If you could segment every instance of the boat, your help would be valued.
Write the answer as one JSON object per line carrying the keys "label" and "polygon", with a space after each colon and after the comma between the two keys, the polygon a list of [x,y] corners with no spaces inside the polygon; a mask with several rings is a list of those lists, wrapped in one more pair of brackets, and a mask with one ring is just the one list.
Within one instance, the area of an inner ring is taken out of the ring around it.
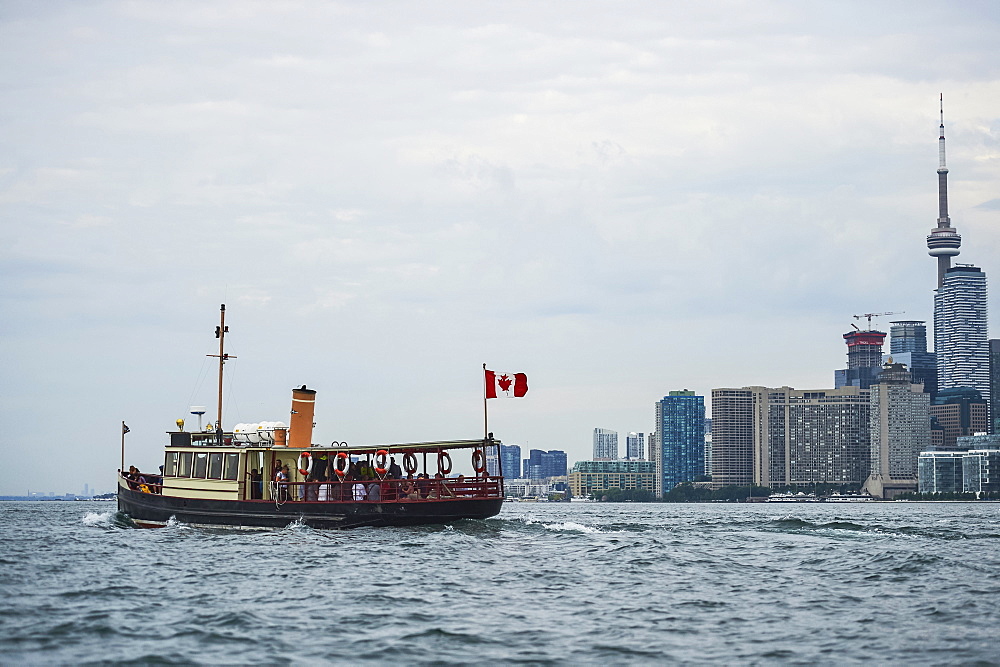
{"label": "boat", "polygon": [[860,502],[871,502],[876,499],[872,496],[867,494],[851,494],[833,493],[825,499],[825,502],[849,502],[853,503]]}
{"label": "boat", "polygon": [[[176,420],[177,428],[168,432],[161,474],[152,475],[125,469],[124,441],[128,428],[122,423],[122,466],[118,472],[117,507],[136,527],[155,528],[178,522],[197,527],[273,529],[296,523],[319,529],[451,523],[463,519],[484,519],[499,514],[504,498],[502,469],[490,476],[486,456],[495,456],[499,467],[501,442],[491,434],[475,439],[353,446],[341,441],[322,446],[311,442],[317,391],[303,386],[293,389],[289,425],[279,421],[237,424],[229,431],[222,429],[222,367],[230,357],[224,350],[225,305],[221,307],[221,325],[215,330],[220,343],[219,358],[218,409],[216,423],[186,431],[183,420]],[[450,476],[455,460],[464,453],[470,457],[472,475]]]}
{"label": "boat", "polygon": [[773,503],[791,503],[814,502],[818,501],[817,497],[813,494],[806,494],[801,491],[797,493],[778,493],[772,494],[765,499],[764,502]]}

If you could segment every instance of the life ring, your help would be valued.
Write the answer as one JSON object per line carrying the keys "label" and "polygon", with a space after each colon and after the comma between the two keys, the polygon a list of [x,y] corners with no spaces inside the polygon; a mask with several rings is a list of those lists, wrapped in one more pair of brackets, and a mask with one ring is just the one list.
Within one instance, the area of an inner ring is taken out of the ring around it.
{"label": "life ring", "polygon": [[475,472],[479,475],[483,473],[486,469],[486,458],[481,449],[474,449],[472,456],[472,465]]}
{"label": "life ring", "polygon": [[452,469],[452,463],[450,455],[445,451],[441,450],[438,455],[438,470],[441,474],[446,475],[450,473]]}
{"label": "life ring", "polygon": [[387,464],[388,456],[388,451],[384,449],[380,449],[376,451],[375,460],[375,469],[376,473],[383,477],[388,473],[388,468]]}
{"label": "life ring", "polygon": [[337,455],[336,461],[334,469],[337,475],[342,478],[346,475],[349,469],[350,463],[348,454],[344,452],[339,452]]}
{"label": "life ring", "polygon": [[411,475],[415,473],[418,467],[416,455],[412,452],[406,452],[403,456],[403,467],[405,472],[409,475]]}
{"label": "life ring", "polygon": [[311,472],[313,463],[309,452],[303,452],[299,455],[298,464],[299,473],[307,477]]}

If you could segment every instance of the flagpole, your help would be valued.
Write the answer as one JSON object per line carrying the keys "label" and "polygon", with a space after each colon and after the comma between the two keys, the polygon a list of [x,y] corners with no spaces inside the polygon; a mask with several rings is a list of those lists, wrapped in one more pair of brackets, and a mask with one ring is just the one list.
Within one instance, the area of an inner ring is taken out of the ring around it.
{"label": "flagpole", "polygon": [[483,363],[483,374],[482,378],[483,382],[483,390],[484,412],[484,442],[488,435],[488,418],[486,388],[486,382],[485,378],[486,368],[486,363]]}
{"label": "flagpole", "polygon": [[120,472],[124,472],[125,438],[125,430],[126,426],[124,421],[122,421],[121,428],[121,465]]}

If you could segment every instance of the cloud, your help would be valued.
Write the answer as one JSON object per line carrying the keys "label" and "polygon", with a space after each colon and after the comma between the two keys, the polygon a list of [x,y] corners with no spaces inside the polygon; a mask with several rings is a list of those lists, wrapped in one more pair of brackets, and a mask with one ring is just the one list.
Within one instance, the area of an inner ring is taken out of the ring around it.
{"label": "cloud", "polygon": [[[649,431],[654,401],[671,389],[762,383],[822,387],[844,360],[842,335],[856,312],[903,310],[916,319],[929,319],[934,268],[923,241],[936,217],[937,94],[945,91],[953,219],[964,237],[962,258],[989,266],[1000,236],[995,217],[1000,59],[995,12],[978,3],[814,6],[787,2],[686,4],[592,3],[569,14],[558,4],[429,2],[392,11],[366,3],[135,2],[103,4],[7,4],[0,20],[0,53],[11,66],[0,80],[0,251],[3,342],[12,359],[3,379],[29,396],[50,395],[61,421],[34,412],[30,401],[9,404],[3,417],[38,424],[40,441],[64,442],[65,423],[82,424],[81,442],[112,441],[120,411],[141,441],[135,456],[157,460],[160,432],[182,414],[222,301],[229,302],[244,420],[281,418],[287,410],[287,387],[309,383],[324,391],[321,437],[366,442],[478,434],[478,371],[484,359],[531,373],[535,399],[523,414],[499,416],[495,430],[506,439],[587,456],[593,426]],[[68,447],[56,454],[93,485],[115,467],[114,455],[86,456]],[[16,492],[16,478],[0,476],[0,489]],[[189,400],[211,404],[211,386]]]}

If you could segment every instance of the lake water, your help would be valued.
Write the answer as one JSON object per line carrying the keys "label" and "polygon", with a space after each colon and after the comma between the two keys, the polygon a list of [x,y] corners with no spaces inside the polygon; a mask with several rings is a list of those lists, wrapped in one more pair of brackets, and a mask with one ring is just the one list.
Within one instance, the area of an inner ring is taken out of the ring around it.
{"label": "lake water", "polygon": [[1000,664],[1000,503],[889,503],[846,505],[727,505],[506,503],[500,517],[450,526],[317,531],[297,525],[266,533],[196,529],[179,524],[155,531],[126,528],[109,502],[2,502],[0,556],[0,655],[4,664],[165,663],[629,663],[821,663]]}

